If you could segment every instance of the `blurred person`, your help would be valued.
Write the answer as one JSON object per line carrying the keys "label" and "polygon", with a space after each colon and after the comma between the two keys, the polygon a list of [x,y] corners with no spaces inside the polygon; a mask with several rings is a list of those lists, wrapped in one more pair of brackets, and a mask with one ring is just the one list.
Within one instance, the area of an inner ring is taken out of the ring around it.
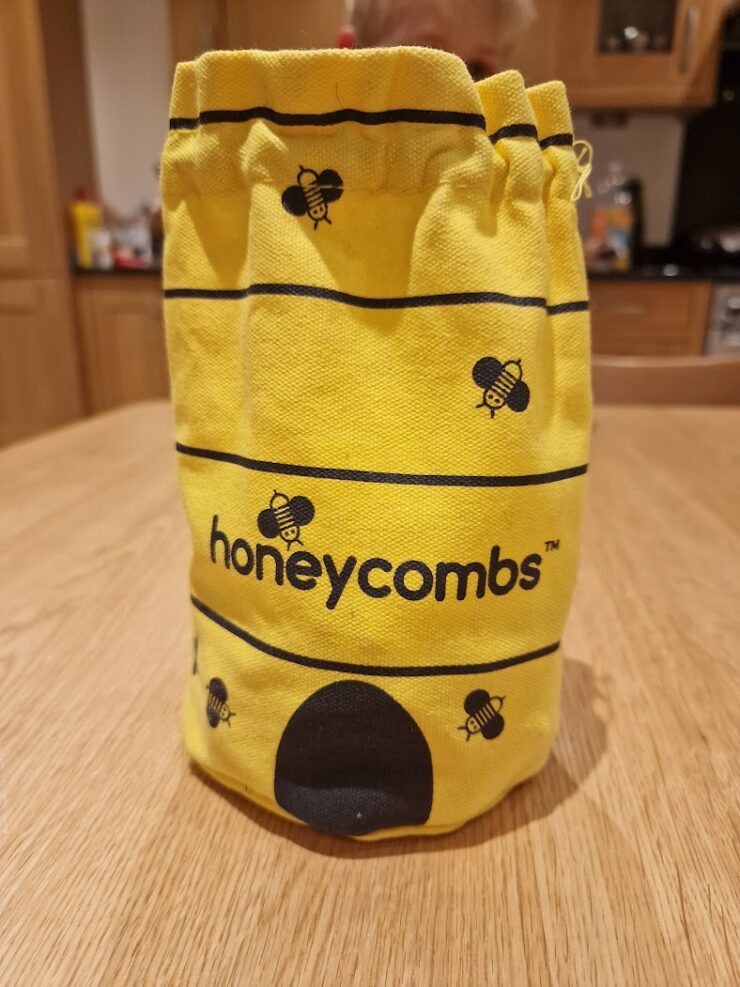
{"label": "blurred person", "polygon": [[347,0],[348,23],[340,30],[338,41],[340,47],[387,47],[399,45],[416,45],[446,50],[459,56],[465,63],[474,80],[487,77],[506,67],[514,44],[531,23],[535,15],[533,0]]}

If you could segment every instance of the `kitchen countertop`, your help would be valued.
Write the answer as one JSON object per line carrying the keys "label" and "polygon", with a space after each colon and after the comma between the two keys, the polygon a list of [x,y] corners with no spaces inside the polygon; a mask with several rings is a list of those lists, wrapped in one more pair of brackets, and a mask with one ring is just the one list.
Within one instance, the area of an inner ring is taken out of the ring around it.
{"label": "kitchen countertop", "polygon": [[162,272],[161,267],[139,268],[113,268],[108,270],[75,267],[72,272],[75,277],[89,278],[104,277],[121,277],[140,276],[161,278]]}
{"label": "kitchen countertop", "polygon": [[451,835],[366,845],[324,836],[275,818],[205,780],[186,763],[179,736],[179,701],[191,655],[187,530],[177,494],[171,408],[161,403],[128,407],[0,453],[3,581],[0,603],[0,662],[4,694],[0,804],[0,984],[178,984],[378,985],[727,984],[737,981],[739,879],[731,822],[738,800],[738,704],[740,627],[735,593],[740,549],[738,409],[597,408],[580,575],[564,641],[564,685],[561,732],[545,770],[480,819]]}
{"label": "kitchen countertop", "polygon": [[724,283],[736,282],[740,283],[740,266],[727,265],[714,267],[671,264],[641,264],[627,271],[621,272],[601,272],[589,271],[588,276],[589,280],[657,281],[694,281]]}
{"label": "kitchen countertop", "polygon": [[[662,263],[647,263],[638,265],[628,271],[620,272],[588,272],[589,280],[660,281],[694,281],[726,283],[733,282],[740,282],[740,265],[705,266],[697,265]],[[147,269],[136,269],[116,268],[109,271],[74,268],[74,274],[83,278],[106,277],[127,277],[139,275],[162,277],[162,268],[154,267]]]}

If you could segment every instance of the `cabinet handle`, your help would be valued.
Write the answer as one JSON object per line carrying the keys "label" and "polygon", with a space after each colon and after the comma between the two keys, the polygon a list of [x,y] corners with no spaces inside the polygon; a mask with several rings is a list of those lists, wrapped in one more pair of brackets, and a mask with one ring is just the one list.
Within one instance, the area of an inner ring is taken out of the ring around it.
{"label": "cabinet handle", "polygon": [[695,4],[688,7],[685,15],[682,47],[680,61],[680,73],[686,75],[689,71],[691,66],[700,15],[699,9]]}

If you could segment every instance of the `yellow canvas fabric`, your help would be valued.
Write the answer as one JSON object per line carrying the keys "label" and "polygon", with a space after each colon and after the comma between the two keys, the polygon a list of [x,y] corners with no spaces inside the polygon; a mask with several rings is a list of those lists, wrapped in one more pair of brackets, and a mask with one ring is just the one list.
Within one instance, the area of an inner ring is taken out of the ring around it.
{"label": "yellow canvas fabric", "polygon": [[353,51],[210,53],[177,68],[162,179],[166,231],[165,304],[181,489],[194,541],[191,579],[195,640],[184,703],[184,734],[189,755],[218,781],[280,815],[323,830],[363,838],[447,832],[487,809],[544,765],[557,729],[561,666],[559,643],[574,582],[590,425],[589,324],[585,276],[571,195],[577,180],[568,105],[559,82],[526,92],[520,75],[510,71],[474,85],[456,56],[424,48]]}

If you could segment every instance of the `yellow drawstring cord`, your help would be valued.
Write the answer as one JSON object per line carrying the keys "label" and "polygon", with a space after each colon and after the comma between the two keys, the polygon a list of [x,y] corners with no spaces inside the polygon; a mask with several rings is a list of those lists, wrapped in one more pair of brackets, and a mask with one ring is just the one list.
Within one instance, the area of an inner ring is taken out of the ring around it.
{"label": "yellow drawstring cord", "polygon": [[584,194],[586,198],[591,198],[593,194],[589,181],[593,168],[593,148],[589,141],[583,140],[576,140],[573,145],[575,153],[579,177],[571,196],[571,201],[575,202],[579,200]]}

